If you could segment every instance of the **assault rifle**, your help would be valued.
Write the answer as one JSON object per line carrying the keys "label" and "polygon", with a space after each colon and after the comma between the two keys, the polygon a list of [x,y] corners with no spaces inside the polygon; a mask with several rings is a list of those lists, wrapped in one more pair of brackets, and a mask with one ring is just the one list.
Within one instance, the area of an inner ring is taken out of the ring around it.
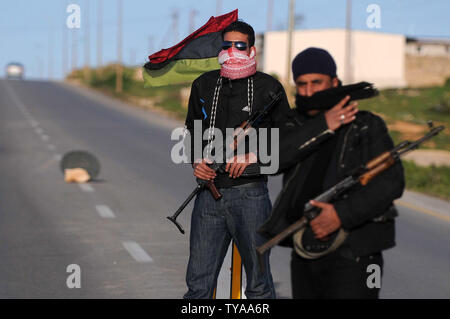
{"label": "assault rifle", "polygon": [[[339,198],[339,196],[349,191],[357,185],[365,186],[375,177],[390,167],[404,155],[418,148],[421,144],[439,134],[444,128],[444,126],[434,127],[431,121],[428,122],[430,131],[422,137],[414,141],[404,141],[400,143],[391,150],[383,153],[357,169],[349,176],[325,192],[314,198],[315,201],[328,203]],[[264,244],[260,246],[256,249],[259,256],[261,270],[263,266],[262,256],[265,252],[288,237],[302,230],[315,218],[319,215],[320,210],[308,202],[305,205],[302,218],[289,226]],[[317,245],[322,252],[310,252],[306,251],[306,258],[314,259],[324,255],[323,252],[328,253],[337,248],[343,242],[342,229],[334,233],[329,235],[327,241],[320,241],[314,238],[314,236],[309,236],[310,243],[315,240]],[[298,242],[294,243],[294,247],[298,253],[298,249]],[[309,247],[314,246],[314,242],[312,245],[307,244]]]}
{"label": "assault rifle", "polygon": [[[232,156],[237,148],[239,143],[245,138],[251,128],[255,128],[263,118],[265,118],[281,98],[282,93],[276,94],[272,92],[268,92],[271,99],[270,103],[261,109],[250,115],[249,119],[243,122],[235,131],[236,132],[233,137],[233,141],[229,153],[226,158]],[[205,188],[209,189],[215,200],[220,200],[222,196],[214,184],[213,180],[206,181],[197,178],[197,185],[194,190],[187,198],[173,215],[166,218],[174,223],[181,233],[184,234],[185,232],[182,226],[176,220],[179,215],[194,197]],[[242,175],[245,176],[251,176],[260,174],[260,167],[256,164],[250,164],[244,171]],[[224,163],[218,163],[214,161],[214,162],[208,165],[212,169],[215,171],[224,171],[226,164]]]}

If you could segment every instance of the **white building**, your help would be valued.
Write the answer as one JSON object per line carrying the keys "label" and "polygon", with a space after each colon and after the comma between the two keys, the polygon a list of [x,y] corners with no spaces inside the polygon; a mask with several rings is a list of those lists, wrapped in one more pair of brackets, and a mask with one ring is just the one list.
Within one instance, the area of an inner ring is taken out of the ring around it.
{"label": "white building", "polygon": [[[318,47],[328,50],[336,61],[338,77],[342,80],[344,84],[366,81],[374,83],[378,88],[395,87],[402,87],[406,86],[405,75],[405,51],[406,39],[404,35],[362,31],[352,31],[350,39],[350,66],[346,66],[346,29],[322,29],[320,30],[296,30],[293,34],[293,40],[291,56],[291,61],[300,52],[309,47]],[[263,52],[260,56],[260,66],[265,73],[277,75],[281,81],[286,79],[287,63],[287,31],[272,31],[264,34],[263,47]]]}

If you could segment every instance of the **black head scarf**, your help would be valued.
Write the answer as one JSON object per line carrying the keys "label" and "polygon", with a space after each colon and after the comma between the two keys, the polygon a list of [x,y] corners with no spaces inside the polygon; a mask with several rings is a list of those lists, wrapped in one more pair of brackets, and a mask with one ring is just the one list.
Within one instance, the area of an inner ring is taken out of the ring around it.
{"label": "black head scarf", "polygon": [[326,111],[339,103],[342,99],[348,95],[350,96],[350,100],[356,100],[370,98],[378,95],[378,90],[372,86],[374,85],[367,82],[360,82],[355,84],[340,86],[317,92],[310,97],[302,96],[298,94],[296,96],[296,108],[298,112],[304,114],[312,110]]}

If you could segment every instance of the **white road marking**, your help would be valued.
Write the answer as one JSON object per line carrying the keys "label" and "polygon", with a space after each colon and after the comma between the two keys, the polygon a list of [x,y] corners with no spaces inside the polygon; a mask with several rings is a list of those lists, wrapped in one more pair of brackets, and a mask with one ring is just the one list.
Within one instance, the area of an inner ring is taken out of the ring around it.
{"label": "white road marking", "polygon": [[140,263],[149,263],[153,262],[153,260],[147,253],[138,243],[129,241],[124,241],[122,243],[124,247],[135,260]]}
{"label": "white road marking", "polygon": [[40,135],[43,134],[43,129],[39,127],[38,126],[35,130],[36,133]]}
{"label": "white road marking", "polygon": [[23,111],[24,110],[26,110],[26,107],[19,98],[13,88],[11,87],[10,86],[7,81],[3,83],[5,83],[5,87],[8,92],[9,92],[10,96],[17,108]]}
{"label": "white road marking", "polygon": [[115,214],[114,213],[108,206],[104,205],[96,205],[96,209],[99,215],[103,218],[115,218]]}
{"label": "white road marking", "polygon": [[85,192],[91,193],[94,192],[94,188],[91,185],[87,184],[78,184],[81,190]]}
{"label": "white road marking", "polygon": [[54,157],[57,161],[61,161],[61,160],[63,156],[60,154],[55,154]]}
{"label": "white road marking", "polygon": [[47,141],[49,140],[49,136],[45,134],[43,134],[42,136],[41,134],[41,139],[46,142]]}

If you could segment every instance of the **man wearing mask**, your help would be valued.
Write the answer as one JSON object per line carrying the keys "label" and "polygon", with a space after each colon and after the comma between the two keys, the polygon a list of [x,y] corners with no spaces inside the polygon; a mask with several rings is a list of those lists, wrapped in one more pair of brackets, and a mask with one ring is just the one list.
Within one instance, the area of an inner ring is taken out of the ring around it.
{"label": "man wearing mask", "polygon": [[[270,217],[260,230],[269,239],[302,217],[305,204],[337,183],[363,164],[393,147],[393,143],[389,135],[385,124],[381,118],[367,111],[358,111],[356,102],[352,102],[346,97],[330,109],[311,103],[315,93],[333,89],[342,86],[336,75],[336,64],[328,52],[319,48],[308,48],[297,55],[292,64],[293,75],[297,90],[296,105],[280,134],[280,166],[284,173],[283,190],[277,199]],[[337,249],[316,259],[299,248],[298,233],[281,244],[297,248],[292,251],[291,266],[292,294],[294,298],[378,298],[380,287],[367,285],[368,265],[376,265],[383,270],[383,260],[382,251],[395,245],[395,235],[394,218],[397,214],[392,202],[401,196],[404,188],[403,169],[400,162],[378,176],[365,187],[360,187],[331,203],[310,202],[321,211],[318,216],[310,222],[309,227],[318,242],[327,240],[331,234],[341,229],[347,233],[347,237]]]}
{"label": "man wearing mask", "polygon": [[264,259],[265,271],[261,273],[258,266],[258,260],[255,249],[259,245],[263,243],[263,238],[255,232],[267,218],[271,210],[271,205],[267,188],[267,177],[262,175],[247,177],[241,175],[250,163],[258,162],[260,156],[256,148],[227,160],[225,172],[216,172],[209,167],[211,148],[207,147],[212,140],[211,130],[220,129],[224,137],[227,128],[235,129],[254,112],[268,104],[272,100],[268,92],[282,93],[282,98],[264,120],[257,126],[268,128],[277,127],[282,121],[284,113],[290,110],[284,90],[280,83],[269,75],[256,71],[255,49],[254,45],[255,37],[253,27],[242,21],[235,21],[222,32],[223,46],[218,58],[222,69],[205,73],[193,82],[189,101],[186,128],[194,139],[194,121],[201,121],[202,128],[200,133],[209,138],[203,141],[202,149],[206,150],[206,155],[194,154],[193,142],[191,145],[191,158],[193,162],[194,176],[203,180],[212,180],[223,196],[221,200],[215,201],[210,192],[205,190],[198,195],[195,201],[191,222],[190,245],[190,255],[186,278],[188,290],[184,297],[189,299],[200,298],[212,298],[218,275],[230,242],[233,238],[241,256],[246,273],[247,285],[245,292],[247,298],[275,298],[275,292],[269,265],[269,255]]}

